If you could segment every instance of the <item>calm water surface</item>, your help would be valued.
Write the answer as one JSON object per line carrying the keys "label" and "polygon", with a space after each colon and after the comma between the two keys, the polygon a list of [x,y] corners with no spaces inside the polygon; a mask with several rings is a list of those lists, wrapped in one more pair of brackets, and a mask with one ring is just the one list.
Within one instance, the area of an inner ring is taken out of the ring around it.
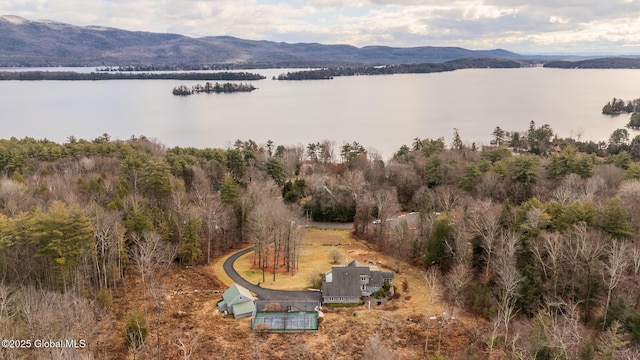
{"label": "calm water surface", "polygon": [[410,144],[413,138],[443,138],[450,143],[454,127],[458,128],[465,143],[489,144],[493,128],[499,126],[506,130],[525,130],[532,119],[539,125],[548,123],[559,136],[595,140],[607,140],[612,131],[627,124],[628,116],[608,117],[600,113],[602,106],[613,97],[629,100],[640,97],[640,70],[574,70],[527,68],[523,69],[486,69],[460,70],[448,73],[345,77],[332,80],[290,82],[272,81],[271,76],[279,74],[282,70],[255,70],[269,79],[251,82],[259,89],[251,93],[219,94],[199,94],[186,97],[172,96],[171,89],[180,84],[193,85],[198,81],[148,80],[0,82],[0,138],[23,137],[45,138],[64,143],[69,135],[90,140],[106,132],[116,139],[127,139],[132,135],[143,135],[153,138],[168,146],[228,147],[237,139],[265,142],[270,139],[277,144],[294,145],[333,139],[339,146],[345,141],[358,141],[366,147],[374,148],[387,159],[403,144]]}

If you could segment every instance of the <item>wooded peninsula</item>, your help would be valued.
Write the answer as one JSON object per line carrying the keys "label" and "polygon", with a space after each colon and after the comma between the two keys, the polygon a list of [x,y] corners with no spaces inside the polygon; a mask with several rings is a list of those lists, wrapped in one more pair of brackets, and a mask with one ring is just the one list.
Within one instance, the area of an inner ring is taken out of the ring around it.
{"label": "wooded peninsula", "polygon": [[573,69],[640,69],[640,58],[635,57],[631,58],[618,57],[614,58],[609,57],[607,58],[600,58],[577,61],[549,61],[544,64],[544,67],[550,68]]}
{"label": "wooded peninsula", "polygon": [[430,73],[451,71],[469,68],[519,68],[523,65],[518,61],[496,59],[464,58],[438,63],[430,63],[408,64],[377,66],[358,66],[338,67],[321,69],[290,72],[272,78],[275,80],[329,80],[339,76],[374,75],[405,74]]}
{"label": "wooded peninsula", "polygon": [[640,98],[632,100],[626,102],[621,99],[613,98],[611,101],[604,105],[602,109],[602,113],[608,115],[632,114],[628,123],[627,127],[634,129],[640,129]]}
{"label": "wooded peninsula", "polygon": [[0,80],[21,80],[25,81],[48,80],[80,81],[85,80],[190,80],[213,81],[240,80],[244,81],[251,80],[261,80],[266,78],[259,74],[244,72],[239,72],[189,73],[133,73],[103,72],[81,73],[69,71],[62,71],[58,72],[54,71],[22,71],[12,72],[5,71],[0,73]]}

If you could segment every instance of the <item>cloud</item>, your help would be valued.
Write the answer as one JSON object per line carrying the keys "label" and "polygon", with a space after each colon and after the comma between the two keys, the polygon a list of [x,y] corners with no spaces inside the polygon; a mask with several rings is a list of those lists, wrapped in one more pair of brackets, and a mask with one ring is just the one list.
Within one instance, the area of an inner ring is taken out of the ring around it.
{"label": "cloud", "polygon": [[344,43],[359,46],[371,45],[414,46],[434,45],[443,46],[462,46],[477,49],[504,47],[514,51],[541,52],[568,49],[575,51],[601,49],[609,51],[615,48],[629,50],[627,45],[640,43],[640,0],[563,0],[460,0],[212,0],[0,0],[0,14],[11,14],[33,19],[49,19],[80,25],[96,25],[117,27],[132,30],[178,33],[196,37],[215,35],[231,35],[244,38],[294,42]]}

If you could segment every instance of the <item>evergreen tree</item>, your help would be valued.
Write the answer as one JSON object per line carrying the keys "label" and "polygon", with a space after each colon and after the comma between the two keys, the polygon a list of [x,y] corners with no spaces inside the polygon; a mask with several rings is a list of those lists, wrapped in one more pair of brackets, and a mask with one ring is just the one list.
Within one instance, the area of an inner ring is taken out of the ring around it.
{"label": "evergreen tree", "polygon": [[240,188],[233,178],[227,174],[224,178],[221,184],[220,189],[220,197],[222,202],[226,204],[231,204],[235,203],[238,199],[240,195]]}
{"label": "evergreen tree", "polygon": [[286,179],[286,175],[282,164],[279,160],[274,158],[270,158],[265,165],[265,169],[267,173],[279,186],[283,186]]}
{"label": "evergreen tree", "polygon": [[450,223],[448,217],[442,216],[435,221],[427,242],[425,250],[425,263],[427,266],[436,265],[440,267],[441,271],[448,272],[453,265],[453,254],[452,252],[454,244],[453,233],[453,228]]}
{"label": "evergreen tree", "polygon": [[617,239],[628,238],[633,235],[633,229],[629,219],[629,213],[623,201],[618,196],[609,200],[606,204],[601,216],[601,229],[607,234]]}
{"label": "evergreen tree", "polygon": [[456,150],[460,150],[464,149],[464,145],[460,136],[459,131],[457,128],[454,128],[454,133],[452,143],[452,148]]}
{"label": "evergreen tree", "polygon": [[92,251],[94,230],[89,219],[80,208],[74,207],[69,208],[64,203],[56,201],[52,204],[47,212],[37,211],[28,218],[25,227],[26,234],[39,248],[37,254],[51,260],[53,267],[58,270],[58,274],[62,280],[65,293],[67,290],[67,281],[71,269],[79,265],[81,259],[84,254]]}

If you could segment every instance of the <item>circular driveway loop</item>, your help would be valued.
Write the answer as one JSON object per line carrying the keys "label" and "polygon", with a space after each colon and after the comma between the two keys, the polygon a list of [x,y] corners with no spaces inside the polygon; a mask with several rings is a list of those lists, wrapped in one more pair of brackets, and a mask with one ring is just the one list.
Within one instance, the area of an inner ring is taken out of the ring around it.
{"label": "circular driveway loop", "polygon": [[223,265],[224,270],[229,277],[236,283],[246,288],[257,295],[260,300],[274,300],[283,301],[287,300],[300,301],[313,301],[321,303],[321,293],[314,291],[292,291],[280,290],[266,289],[250,283],[238,274],[233,265],[238,258],[254,250],[254,247],[250,247],[234,254],[225,261]]}

